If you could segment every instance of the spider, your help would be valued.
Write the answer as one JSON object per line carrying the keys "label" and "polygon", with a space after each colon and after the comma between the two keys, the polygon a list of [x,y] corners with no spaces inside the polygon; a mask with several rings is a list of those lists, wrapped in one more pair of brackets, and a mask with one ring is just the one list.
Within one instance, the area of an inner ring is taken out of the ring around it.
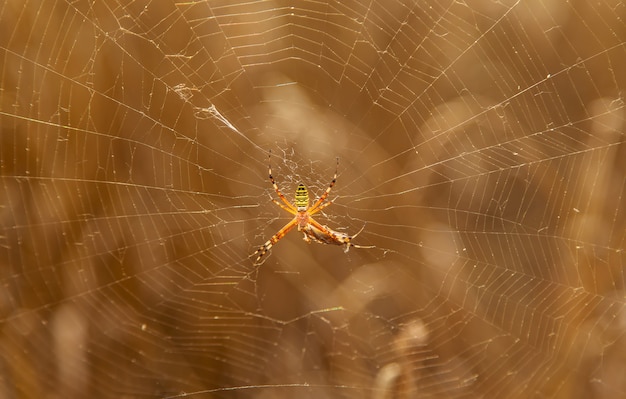
{"label": "spider", "polygon": [[345,233],[335,231],[326,226],[322,225],[313,219],[312,216],[332,204],[332,201],[324,202],[327,198],[336,182],[339,161],[338,157],[334,176],[329,186],[319,199],[314,202],[312,206],[309,206],[309,197],[308,190],[304,184],[300,183],[297,188],[295,194],[295,204],[290,203],[281,192],[272,175],[271,164],[271,151],[269,157],[269,178],[278,196],[284,204],[279,203],[276,199],[272,198],[272,202],[293,215],[293,219],[284,226],[264,244],[258,248],[256,252],[250,256],[258,255],[254,263],[259,264],[264,255],[281,239],[291,230],[297,226],[298,230],[303,232],[303,239],[309,243],[313,240],[318,243],[327,244],[341,245],[345,246],[344,252],[347,252],[351,246],[357,248],[373,248],[373,246],[362,246],[353,244],[351,240],[357,236],[363,229],[351,236]]}

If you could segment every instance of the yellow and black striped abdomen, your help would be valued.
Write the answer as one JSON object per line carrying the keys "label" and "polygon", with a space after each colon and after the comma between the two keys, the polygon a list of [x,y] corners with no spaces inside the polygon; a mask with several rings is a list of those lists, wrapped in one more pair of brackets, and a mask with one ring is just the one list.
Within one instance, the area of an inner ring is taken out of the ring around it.
{"label": "yellow and black striped abdomen", "polygon": [[309,197],[307,188],[302,184],[302,183],[298,185],[295,195],[295,204],[298,211],[303,211],[309,208]]}

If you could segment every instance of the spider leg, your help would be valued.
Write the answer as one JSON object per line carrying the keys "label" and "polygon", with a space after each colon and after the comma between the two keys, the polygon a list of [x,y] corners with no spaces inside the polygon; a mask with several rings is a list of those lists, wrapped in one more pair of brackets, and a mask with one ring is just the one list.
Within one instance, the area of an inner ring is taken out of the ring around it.
{"label": "spider leg", "polygon": [[274,199],[272,197],[272,202],[280,207],[286,211],[294,215],[296,215],[298,212],[292,209],[285,206]]}
{"label": "spider leg", "polygon": [[317,213],[332,204],[333,204],[333,201],[331,200],[332,201],[328,201],[320,205],[315,209],[311,210],[308,211],[309,216],[313,215],[313,214]]}
{"label": "spider leg", "polygon": [[259,247],[255,253],[250,256],[259,255],[254,262],[254,264],[258,265],[263,257],[272,247],[274,245],[288,233],[292,229],[296,226],[297,222],[297,218],[294,218],[282,228],[264,244],[260,247]]}
{"label": "spider leg", "polygon": [[[339,158],[337,156],[336,163],[336,168],[334,176],[329,186],[319,199],[309,208],[309,214],[312,214],[317,212],[319,207],[326,198],[327,198],[336,182],[337,175],[338,171]],[[326,204],[324,207],[327,206]]]}
{"label": "spider leg", "polygon": [[279,197],[287,206],[289,208],[295,211],[295,207],[290,203],[282,193],[278,187],[272,175],[271,164],[271,150],[269,153],[268,170],[269,168],[269,178],[272,184],[275,191]]}

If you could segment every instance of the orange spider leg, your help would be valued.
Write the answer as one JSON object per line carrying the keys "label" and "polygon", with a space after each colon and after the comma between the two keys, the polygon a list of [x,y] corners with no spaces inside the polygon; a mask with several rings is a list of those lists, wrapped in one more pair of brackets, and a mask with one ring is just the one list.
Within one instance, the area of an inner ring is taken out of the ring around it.
{"label": "orange spider leg", "polygon": [[271,164],[271,150],[269,153],[269,159],[268,163],[269,171],[269,178],[272,184],[275,191],[281,200],[291,209],[295,209],[293,206],[286,198],[282,193],[278,187],[272,175]]}
{"label": "orange spider leg", "polygon": [[297,222],[297,218],[294,218],[282,228],[255,252],[253,255],[259,254],[254,263],[259,264],[261,259],[272,247],[274,245],[281,239],[291,230],[296,226]]}
{"label": "orange spider leg", "polygon": [[294,215],[297,215],[298,211],[295,210],[291,208],[289,208],[280,203],[274,199],[272,197],[272,202],[280,207],[286,211]]}
{"label": "orange spider leg", "polygon": [[[319,210],[317,209],[328,196],[334,185],[335,185],[338,171],[339,158],[337,156],[336,161],[336,170],[333,178],[329,186],[319,199],[308,209],[310,215],[311,214],[315,213]],[[331,202],[329,203],[324,205],[324,207],[328,206]]]}
{"label": "orange spider leg", "polygon": [[320,211],[332,204],[333,204],[333,201],[328,201],[323,204],[319,205],[316,209],[310,210],[308,212],[309,216],[319,212]]}

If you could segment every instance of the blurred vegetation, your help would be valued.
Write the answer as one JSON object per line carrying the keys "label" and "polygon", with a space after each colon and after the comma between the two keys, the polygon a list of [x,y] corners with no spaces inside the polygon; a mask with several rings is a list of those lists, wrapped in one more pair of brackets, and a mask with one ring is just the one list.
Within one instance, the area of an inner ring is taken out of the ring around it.
{"label": "blurred vegetation", "polygon": [[[625,368],[626,160],[623,93],[626,85],[625,6],[620,2],[327,2],[210,2],[172,4],[165,2],[8,2],[0,6],[0,360],[0,397],[163,397],[208,390],[191,397],[372,397],[509,397],[614,398],[626,396]],[[329,224],[356,232],[365,224],[359,243],[378,247],[338,257],[342,250],[286,238],[258,270],[247,256],[282,225],[267,176],[266,151],[275,147],[276,180],[290,199],[299,177],[320,194],[332,177],[335,156],[340,156],[339,200],[328,209]]]}

